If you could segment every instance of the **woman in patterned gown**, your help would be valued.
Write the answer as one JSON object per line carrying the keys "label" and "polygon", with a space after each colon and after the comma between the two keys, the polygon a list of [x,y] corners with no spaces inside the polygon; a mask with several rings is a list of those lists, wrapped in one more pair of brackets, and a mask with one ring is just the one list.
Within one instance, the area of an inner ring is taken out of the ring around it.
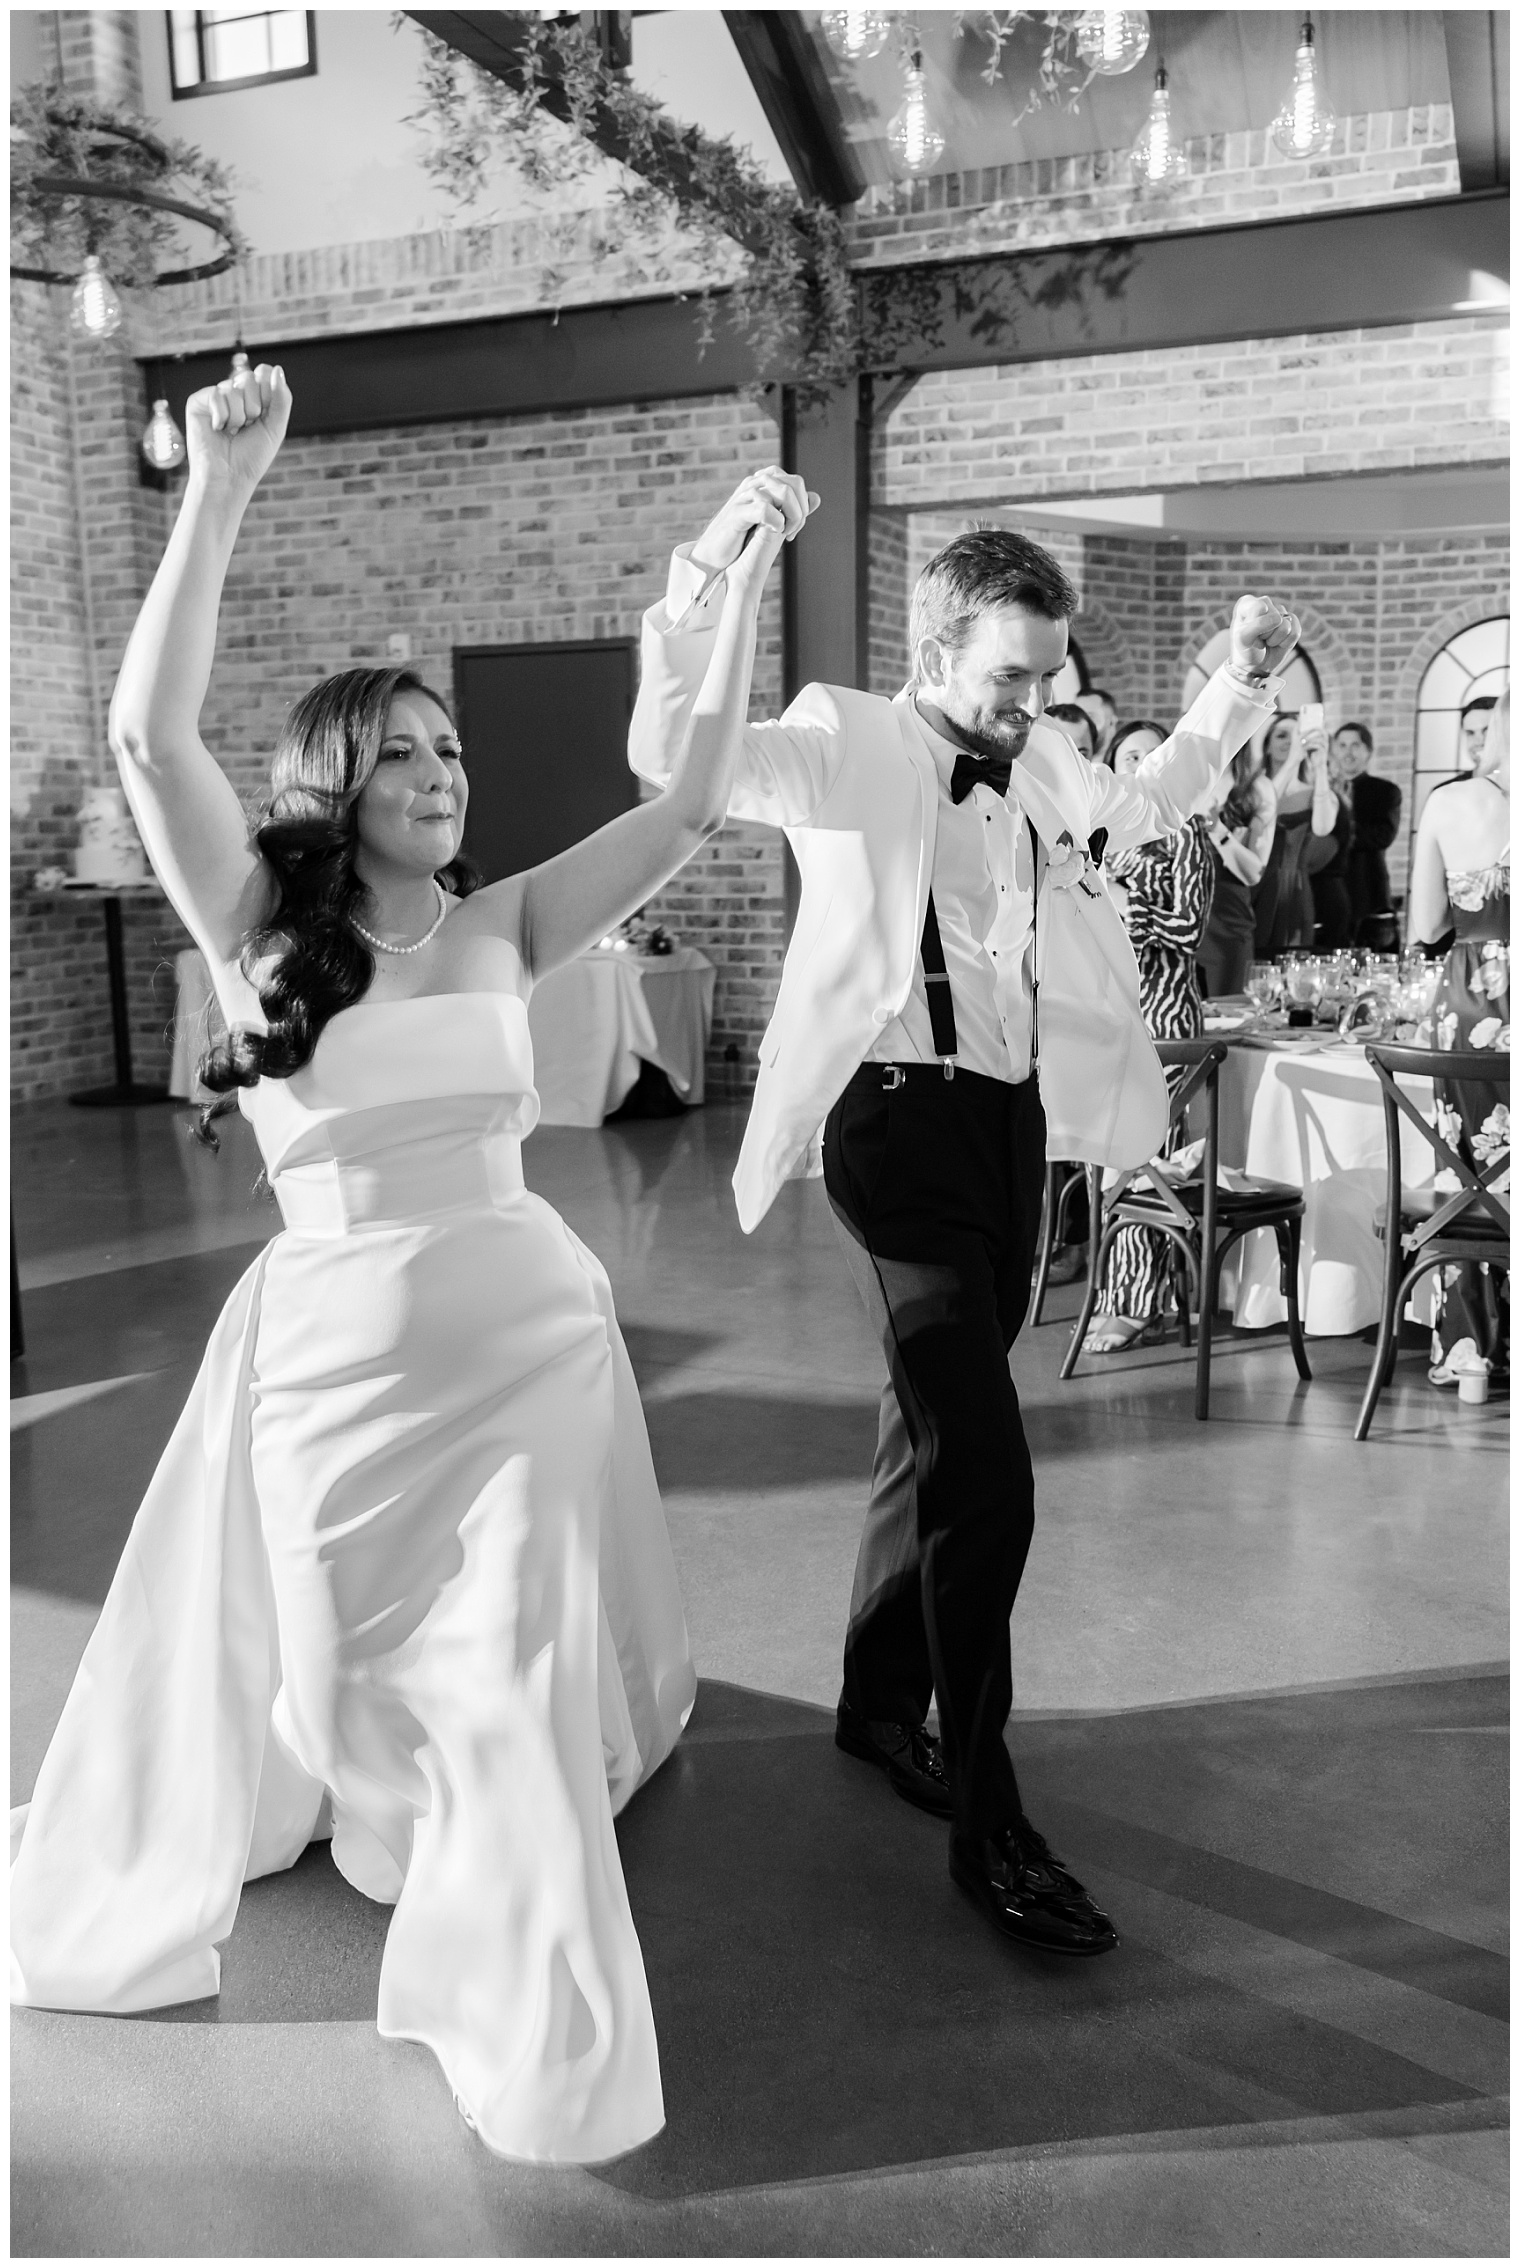
{"label": "woman in patterned gown", "polygon": [[[1180,832],[1149,841],[1110,860],[1107,869],[1127,898],[1126,920],[1139,968],[1142,1011],[1148,1031],[1157,1039],[1198,1037],[1202,1030],[1202,1004],[1197,983],[1196,956],[1208,917],[1214,886],[1214,857],[1209,838],[1213,821],[1195,817]],[[1170,1273],[1168,1240],[1142,1228],[1124,1227],[1113,1242],[1083,1351],[1091,1355],[1112,1353],[1161,1337]],[[1117,774],[1128,774],[1167,737],[1164,727],[1143,719],[1125,726],[1114,737],[1109,758]]]}
{"label": "woman in patterned gown", "polygon": [[[1508,1051],[1510,1036],[1509,951],[1510,873],[1509,812],[1509,695],[1506,691],[1491,715],[1484,752],[1474,776],[1448,783],[1428,800],[1420,822],[1411,886],[1410,927],[1414,939],[1432,941],[1455,929],[1433,1008],[1439,1045]],[[1508,1380],[1508,1273],[1469,1263],[1443,1271],[1441,1307],[1433,1338],[1430,1379],[1437,1386],[1458,1383],[1464,1372],[1482,1371]],[[1505,1093],[1483,1082],[1438,1081],[1437,1118],[1443,1136],[1466,1161],[1482,1168],[1509,1150],[1509,1111]]]}

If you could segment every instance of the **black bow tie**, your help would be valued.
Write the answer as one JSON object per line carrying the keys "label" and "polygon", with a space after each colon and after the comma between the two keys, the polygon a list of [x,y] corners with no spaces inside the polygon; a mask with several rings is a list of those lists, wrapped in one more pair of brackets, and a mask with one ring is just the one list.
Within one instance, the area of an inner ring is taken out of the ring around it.
{"label": "black bow tie", "polygon": [[1001,797],[1005,797],[1010,783],[1013,760],[1011,756],[977,757],[963,750],[956,753],[951,782],[952,803],[959,805],[976,786],[985,786]]}

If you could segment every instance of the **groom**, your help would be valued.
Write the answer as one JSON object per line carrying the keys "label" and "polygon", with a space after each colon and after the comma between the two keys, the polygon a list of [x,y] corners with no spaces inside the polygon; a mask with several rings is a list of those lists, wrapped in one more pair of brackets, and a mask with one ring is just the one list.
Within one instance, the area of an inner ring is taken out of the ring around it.
{"label": "groom", "polygon": [[[1033,1528],[1033,1476],[1007,1357],[1027,1306],[1046,1153],[1138,1164],[1162,1143],[1166,1084],[1142,1025],[1133,952],[1084,847],[1100,827],[1115,850],[1181,827],[1275,704],[1274,680],[1293,653],[1297,622],[1269,599],[1237,603],[1230,656],[1170,739],[1129,779],[1088,763],[1043,719],[1079,597],[1051,556],[1016,534],[991,528],[956,537],[919,576],[909,621],[913,682],[893,701],[839,686],[808,685],[779,721],[747,727],[730,816],[784,827],[802,873],[801,900],[734,1180],[741,1226],[752,1231],[789,1175],[821,1169],[846,1256],[887,1361],[872,1492],[854,1585],[836,1732],[841,1748],[886,1770],[899,1794],[951,1820],[950,1873],[1005,1935],[1048,1952],[1095,1955],[1117,1944],[1114,1929],[1027,1818],[1003,1734],[1011,1709],[1010,1618]],[[699,688],[721,604],[721,579],[756,525],[800,533],[813,500],[797,478],[771,466],[748,477],[696,544],[677,549],[664,602],[647,613],[629,761],[656,782]],[[941,1740],[925,1729],[931,1693],[938,1701]]]}

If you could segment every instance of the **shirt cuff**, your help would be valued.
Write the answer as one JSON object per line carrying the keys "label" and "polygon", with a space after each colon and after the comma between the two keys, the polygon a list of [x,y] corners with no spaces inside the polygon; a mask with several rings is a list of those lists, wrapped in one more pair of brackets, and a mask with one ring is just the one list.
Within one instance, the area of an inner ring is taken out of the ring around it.
{"label": "shirt cuff", "polygon": [[665,598],[666,626],[669,631],[685,631],[710,627],[720,613],[725,591],[726,571],[713,572],[703,568],[691,557],[692,545],[688,543],[677,547],[670,563]]}

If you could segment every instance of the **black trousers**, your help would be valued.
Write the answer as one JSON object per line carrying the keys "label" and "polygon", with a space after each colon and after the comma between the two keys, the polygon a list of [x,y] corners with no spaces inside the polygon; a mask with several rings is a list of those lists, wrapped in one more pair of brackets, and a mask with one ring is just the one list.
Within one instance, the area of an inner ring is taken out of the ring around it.
{"label": "black trousers", "polygon": [[902,1085],[889,1088],[887,1066],[860,1067],[827,1119],[824,1138],[825,1183],[854,1278],[883,1346],[888,1367],[871,1498],[857,1571],[845,1654],[843,1697],[868,1718],[920,1723],[935,1694],[960,1836],[994,1833],[1020,1813],[1019,1790],[1003,1737],[1012,1702],[1010,1618],[1033,1530],[1033,1474],[1007,1355],[1028,1308],[1043,1181],[1046,1127],[1035,1080],[1015,1086],[962,1071],[948,1082],[938,1066],[907,1066]]}

